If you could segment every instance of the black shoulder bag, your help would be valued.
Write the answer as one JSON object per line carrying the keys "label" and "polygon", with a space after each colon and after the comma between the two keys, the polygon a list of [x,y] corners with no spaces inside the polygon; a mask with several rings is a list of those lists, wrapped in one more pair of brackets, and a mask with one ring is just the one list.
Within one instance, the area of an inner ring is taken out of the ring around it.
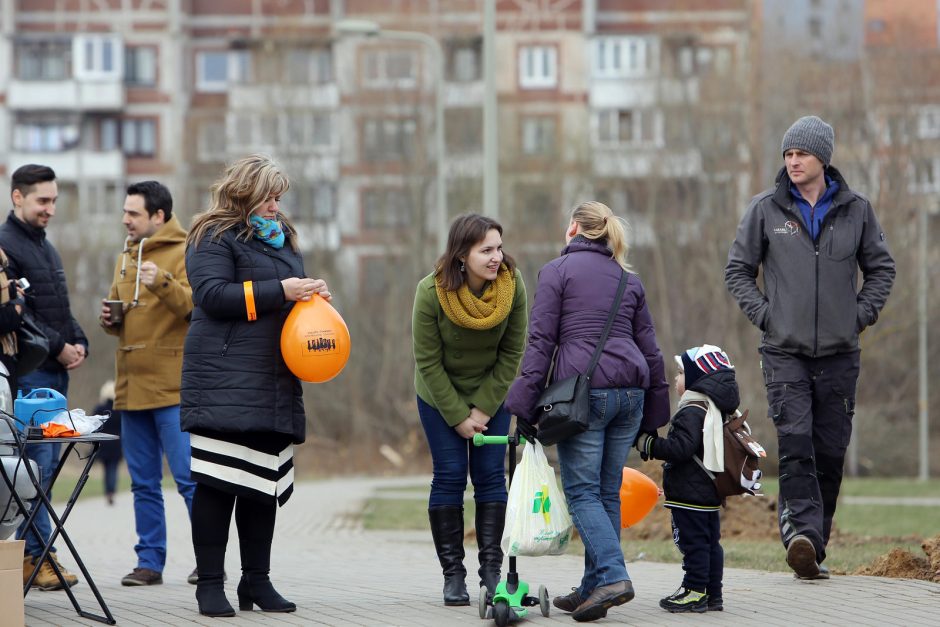
{"label": "black shoulder bag", "polygon": [[48,356],[50,347],[49,340],[33,318],[31,313],[24,308],[21,314],[22,322],[20,328],[16,331],[17,337],[18,352],[16,358],[16,376],[20,377],[36,369],[44,363]]}
{"label": "black shoulder bag", "polygon": [[545,446],[550,446],[583,432],[588,429],[590,417],[590,381],[599,360],[620,305],[627,280],[627,272],[622,272],[615,299],[587,372],[558,381],[548,386],[539,397],[536,412],[538,419],[537,439]]}

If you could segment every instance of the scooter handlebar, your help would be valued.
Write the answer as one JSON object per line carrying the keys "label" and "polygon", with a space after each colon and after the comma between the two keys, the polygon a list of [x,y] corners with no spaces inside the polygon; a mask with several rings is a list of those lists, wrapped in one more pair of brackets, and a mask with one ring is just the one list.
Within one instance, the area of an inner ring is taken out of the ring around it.
{"label": "scooter handlebar", "polygon": [[475,433],[472,440],[475,446],[483,446],[487,444],[509,444],[509,436],[487,436],[480,433]]}

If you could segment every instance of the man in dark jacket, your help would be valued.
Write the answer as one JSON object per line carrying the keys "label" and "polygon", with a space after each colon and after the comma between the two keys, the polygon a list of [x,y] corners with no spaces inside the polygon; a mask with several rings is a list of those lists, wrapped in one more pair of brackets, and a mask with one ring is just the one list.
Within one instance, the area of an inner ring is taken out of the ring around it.
{"label": "man in dark jacket", "polygon": [[[717,459],[717,444],[723,443],[723,419],[738,408],[740,397],[733,366],[727,354],[717,346],[705,344],[688,350],[676,357],[678,371],[675,380],[676,391],[680,398],[678,411],[672,418],[667,436],[659,439],[655,432],[640,434],[636,446],[644,460],[659,459],[664,461],[663,476],[664,506],[670,509],[674,541],[682,554],[685,574],[681,586],[676,592],[660,601],[660,606],[672,613],[689,612],[722,611],[723,548],[720,543],[720,510],[722,503],[713,480],[706,469],[719,473],[725,458]],[[705,450],[716,453],[711,459]]]}
{"label": "man in dark jacket", "polygon": [[[748,318],[763,332],[760,349],[770,415],[777,430],[780,469],[779,524],[789,566],[803,579],[828,578],[828,571],[823,565],[843,473],[844,456],[850,439],[860,361],[859,334],[876,321],[895,279],[895,267],[883,232],[868,199],[850,189],[839,171],[830,165],[834,142],[833,128],[816,116],[797,119],[784,136],[781,149],[786,163],[777,176],[775,187],[754,197],[740,223],[725,269],[726,285]],[[755,281],[762,266],[764,290]],[[859,268],[863,277],[861,289],[857,290]]]}
{"label": "man in dark jacket", "polygon": [[[14,207],[5,223],[0,226],[0,247],[6,252],[12,274],[27,279],[31,287],[25,292],[26,306],[50,341],[49,358],[36,370],[19,378],[17,387],[25,394],[36,388],[52,388],[67,396],[69,371],[82,365],[87,355],[88,340],[71,312],[62,261],[54,246],[46,238],[46,227],[55,214],[58,193],[54,170],[46,166],[31,164],[20,167],[13,173],[11,197]],[[44,543],[31,532],[25,535],[24,583],[35,568],[40,568],[33,585],[45,590],[61,589],[61,585],[49,562],[36,565],[35,560],[41,555]],[[27,453],[41,468],[43,488],[48,492],[49,483],[60,454],[60,444],[27,445]],[[34,520],[38,530],[46,538],[52,533],[48,513],[43,507]],[[71,587],[79,580],[59,565],[65,579]],[[26,529],[21,525],[17,537],[23,537]],[[58,562],[53,548],[50,559]]]}

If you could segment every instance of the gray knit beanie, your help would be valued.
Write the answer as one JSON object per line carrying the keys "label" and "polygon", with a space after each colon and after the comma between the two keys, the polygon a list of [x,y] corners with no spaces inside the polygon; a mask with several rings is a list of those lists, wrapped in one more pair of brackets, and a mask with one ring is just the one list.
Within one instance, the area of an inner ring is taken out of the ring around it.
{"label": "gray knit beanie", "polygon": [[832,127],[817,116],[806,116],[798,119],[786,132],[783,138],[781,150],[783,154],[792,149],[802,150],[815,156],[826,166],[830,165],[832,153],[834,148],[834,131]]}

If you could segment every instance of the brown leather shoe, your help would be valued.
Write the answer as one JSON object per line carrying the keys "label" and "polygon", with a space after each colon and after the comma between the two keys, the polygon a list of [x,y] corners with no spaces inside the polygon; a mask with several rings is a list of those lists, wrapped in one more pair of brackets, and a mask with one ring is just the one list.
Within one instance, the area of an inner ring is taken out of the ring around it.
{"label": "brown leather shoe", "polygon": [[816,550],[810,539],[802,535],[795,535],[788,545],[786,559],[788,564],[798,577],[802,579],[814,579],[820,574],[820,569],[816,559]]}
{"label": "brown leather shoe", "polygon": [[572,588],[572,592],[566,595],[558,596],[553,599],[553,605],[557,608],[569,613],[573,612],[583,601],[576,588]]}
{"label": "brown leather shoe", "polygon": [[575,621],[584,622],[593,621],[605,617],[609,608],[627,603],[634,598],[635,593],[631,581],[626,580],[616,583],[598,587],[591,594],[573,613],[572,617]]}

